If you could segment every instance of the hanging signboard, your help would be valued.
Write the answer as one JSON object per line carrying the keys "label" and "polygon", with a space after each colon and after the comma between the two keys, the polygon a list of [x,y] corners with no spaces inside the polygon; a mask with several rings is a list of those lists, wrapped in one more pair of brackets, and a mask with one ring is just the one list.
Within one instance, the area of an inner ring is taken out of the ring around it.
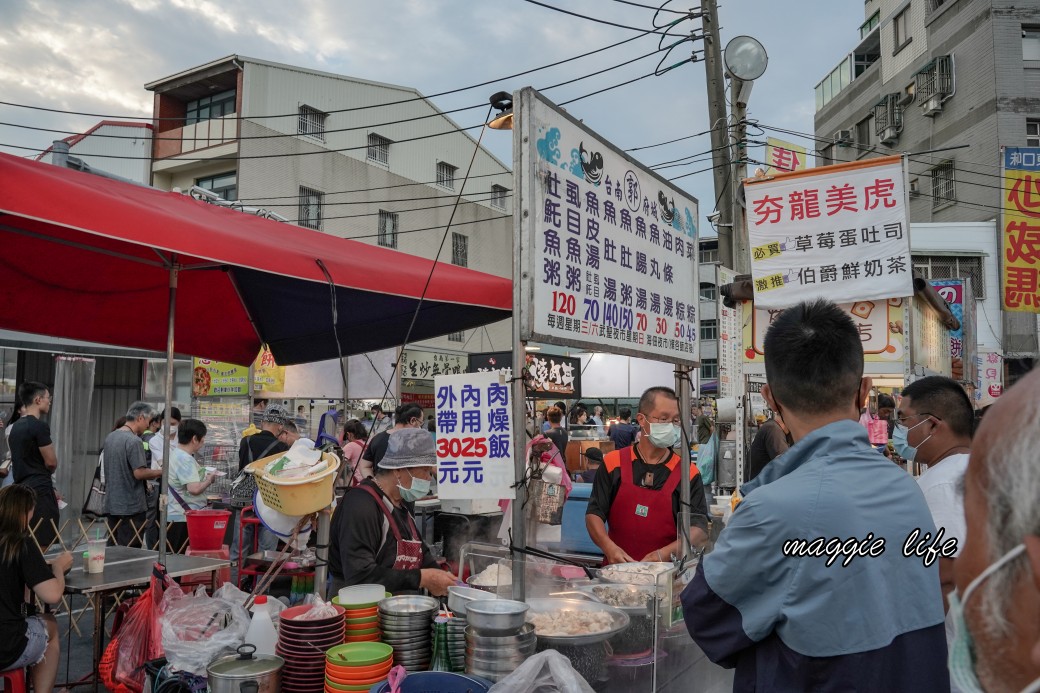
{"label": "hanging signboard", "polygon": [[[526,384],[526,391],[529,397],[539,398],[580,399],[582,395],[581,386],[581,378],[582,366],[580,358],[563,356],[552,354],[529,354],[525,356],[529,375]],[[512,376],[512,352],[487,352],[470,355],[468,372],[502,372],[508,380]]]}
{"label": "hanging signboard", "polygon": [[192,358],[192,396],[196,398],[209,397],[250,396],[248,384],[249,368],[228,363],[198,358]]}
{"label": "hanging signboard", "polygon": [[277,365],[269,349],[265,347],[261,351],[254,363],[254,391],[260,391],[270,394],[282,394],[285,390],[285,368]]}
{"label": "hanging signboard", "polygon": [[1002,257],[1002,303],[1004,310],[1040,313],[1040,147],[1005,147],[1003,159],[1003,202],[1002,225],[1003,232]]}
{"label": "hanging signboard", "polygon": [[977,372],[976,381],[975,399],[977,407],[983,407],[993,403],[994,400],[1003,394],[1003,360],[1001,354],[993,351],[980,350],[975,359]]}
{"label": "hanging signboard", "polygon": [[930,282],[941,298],[945,300],[954,316],[960,323],[957,330],[950,330],[950,342],[952,378],[959,381],[975,382],[975,354],[977,349],[975,326],[975,301],[971,287],[971,280],[966,278],[931,280]]}
{"label": "hanging signboard", "polygon": [[401,352],[400,373],[402,378],[412,378],[424,380],[431,380],[440,375],[455,375],[465,373],[467,364],[467,354],[451,354],[408,349]]}
{"label": "hanging signboard", "polygon": [[[739,301],[734,308],[727,308],[720,299],[718,303],[718,360],[719,376],[718,395],[724,398],[741,396],[743,361],[741,356],[742,332],[742,305]],[[737,274],[733,271],[718,266],[717,286],[723,286],[734,282]],[[702,383],[702,394],[705,389]]]}
{"label": "hanging signboard", "polygon": [[766,161],[775,172],[787,172],[807,169],[807,148],[771,137],[766,139]]}
{"label": "hanging signboard", "polygon": [[746,181],[747,219],[756,307],[763,308],[784,308],[806,300],[825,298],[838,303],[912,296],[913,292],[902,158],[896,156],[816,168]]}
{"label": "hanging signboard", "polygon": [[[864,350],[864,362],[869,363],[892,363],[893,373],[902,372],[905,352],[904,305],[905,299],[890,299],[886,301],[861,301],[839,305],[855,322]],[[781,313],[782,309],[761,309],[756,307],[753,311],[752,319],[745,322],[744,335],[745,348],[744,363],[764,363],[764,343],[765,335],[772,321]]]}
{"label": "hanging signboard", "polygon": [[521,339],[693,365],[698,359],[697,201],[629,157],[529,87],[513,96],[516,128],[514,157],[520,189],[521,287]]}
{"label": "hanging signboard", "polygon": [[437,430],[436,441],[438,472],[438,496],[442,499],[515,499],[513,457],[513,428],[510,384],[498,373],[487,372],[470,374],[438,376],[434,379]]}
{"label": "hanging signboard", "polygon": [[913,301],[912,354],[914,365],[926,369],[928,375],[942,375],[948,377],[952,377],[952,360],[949,330],[943,323],[937,311],[924,300],[916,297]]}

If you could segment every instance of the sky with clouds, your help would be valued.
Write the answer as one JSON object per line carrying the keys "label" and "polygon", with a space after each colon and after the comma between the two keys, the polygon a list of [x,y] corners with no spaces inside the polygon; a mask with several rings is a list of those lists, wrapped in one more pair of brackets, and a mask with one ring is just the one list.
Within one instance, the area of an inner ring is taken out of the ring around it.
{"label": "sky with clouds", "polygon": [[[0,0],[0,101],[109,116],[150,116],[152,99],[143,84],[233,53],[411,87],[429,95],[492,80],[495,84],[432,99],[443,110],[480,105],[452,117],[465,127],[483,119],[489,94],[527,86],[544,87],[617,65],[655,50],[660,37],[649,35],[589,57],[513,80],[498,78],[598,49],[639,33],[559,13],[523,0],[77,0]],[[863,18],[862,0],[723,0],[719,11],[723,43],[741,33],[757,37],[769,52],[769,67],[752,94],[748,115],[768,125],[812,133],[815,84],[854,47]],[[708,130],[704,63],[698,62],[575,102],[568,110],[618,147],[630,149]],[[99,118],[0,106],[0,151],[25,156],[33,153],[13,146],[41,148],[66,135],[14,127],[10,124],[83,132]],[[648,30],[654,11],[609,0],[543,0],[547,4],[619,24]],[[653,72],[660,54],[545,93],[559,103]],[[710,150],[708,135],[636,153],[636,157],[649,165]],[[702,215],[710,212],[714,196],[710,170],[675,182],[701,201]],[[512,160],[507,138],[485,138],[486,145],[505,162]],[[709,160],[660,172],[670,177],[710,167]],[[684,59],[699,42],[676,47],[665,65]],[[684,34],[700,28],[699,19],[682,24]]]}

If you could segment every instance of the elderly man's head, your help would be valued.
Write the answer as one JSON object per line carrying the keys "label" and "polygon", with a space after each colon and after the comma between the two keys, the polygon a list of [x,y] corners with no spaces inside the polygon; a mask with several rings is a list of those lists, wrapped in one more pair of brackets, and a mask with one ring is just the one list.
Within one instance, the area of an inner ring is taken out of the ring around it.
{"label": "elderly man's head", "polygon": [[[974,647],[974,670],[985,691],[1019,691],[1040,677],[1040,501],[1040,397],[1040,371],[1033,372],[1006,392],[986,415],[976,437],[965,479],[965,513],[968,523],[967,538],[954,566],[957,591],[964,603],[964,616]],[[983,576],[984,571],[1004,559],[1002,563]]]}

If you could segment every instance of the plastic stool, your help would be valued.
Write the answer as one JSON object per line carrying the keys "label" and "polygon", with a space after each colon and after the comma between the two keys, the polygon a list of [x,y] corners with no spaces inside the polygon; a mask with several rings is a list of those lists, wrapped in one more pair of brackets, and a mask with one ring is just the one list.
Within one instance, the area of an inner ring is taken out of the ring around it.
{"label": "plastic stool", "polygon": [[0,678],[3,682],[3,689],[4,693],[26,693],[25,669],[18,669],[0,673]]}

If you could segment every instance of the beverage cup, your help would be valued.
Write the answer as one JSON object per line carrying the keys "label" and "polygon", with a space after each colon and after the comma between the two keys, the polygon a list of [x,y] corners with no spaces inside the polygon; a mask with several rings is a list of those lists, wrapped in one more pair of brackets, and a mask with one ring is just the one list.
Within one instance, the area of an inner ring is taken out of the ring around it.
{"label": "beverage cup", "polygon": [[88,542],[87,554],[88,552],[88,567],[87,572],[93,574],[103,573],[104,569],[105,553],[107,539],[91,539]]}

